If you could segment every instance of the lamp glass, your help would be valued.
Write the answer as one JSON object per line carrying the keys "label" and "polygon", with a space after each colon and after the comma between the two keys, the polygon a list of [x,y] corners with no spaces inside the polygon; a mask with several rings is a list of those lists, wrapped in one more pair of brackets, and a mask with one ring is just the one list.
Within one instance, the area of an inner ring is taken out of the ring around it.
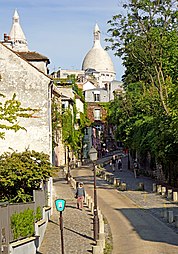
{"label": "lamp glass", "polygon": [[94,147],[91,147],[90,151],[89,149],[89,156],[91,161],[96,161],[97,159],[97,151]]}

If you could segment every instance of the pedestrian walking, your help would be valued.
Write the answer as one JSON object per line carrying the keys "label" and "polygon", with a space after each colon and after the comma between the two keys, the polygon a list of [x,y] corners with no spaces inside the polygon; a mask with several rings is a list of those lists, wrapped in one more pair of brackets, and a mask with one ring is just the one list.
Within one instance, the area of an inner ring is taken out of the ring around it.
{"label": "pedestrian walking", "polygon": [[122,171],[122,161],[120,157],[118,159],[118,170]]}
{"label": "pedestrian walking", "polygon": [[76,199],[77,197],[77,208],[81,210],[83,209],[83,204],[85,196],[85,191],[84,187],[83,182],[80,182],[76,190],[75,197]]}
{"label": "pedestrian walking", "polygon": [[113,173],[115,171],[116,165],[116,158],[114,154],[112,157],[112,167]]}
{"label": "pedestrian walking", "polygon": [[133,165],[134,167],[134,174],[135,178],[137,178],[138,164],[136,158]]}

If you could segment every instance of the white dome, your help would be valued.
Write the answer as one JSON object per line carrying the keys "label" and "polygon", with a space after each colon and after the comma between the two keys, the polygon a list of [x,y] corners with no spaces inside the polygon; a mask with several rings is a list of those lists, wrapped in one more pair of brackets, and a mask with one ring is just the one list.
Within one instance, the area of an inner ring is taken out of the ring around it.
{"label": "white dome", "polygon": [[95,71],[106,72],[111,72],[115,73],[114,67],[111,59],[107,52],[102,48],[103,47],[97,48],[93,47],[87,54],[84,59],[83,62],[82,66],[82,70],[90,69],[91,68],[97,70]]}
{"label": "white dome", "polygon": [[100,43],[100,31],[98,26],[96,23],[94,31],[94,44],[91,50],[88,52],[83,61],[82,68],[82,70],[91,69],[95,69],[96,71],[103,72],[108,72],[115,73],[114,66],[112,61],[109,55],[102,47]]}

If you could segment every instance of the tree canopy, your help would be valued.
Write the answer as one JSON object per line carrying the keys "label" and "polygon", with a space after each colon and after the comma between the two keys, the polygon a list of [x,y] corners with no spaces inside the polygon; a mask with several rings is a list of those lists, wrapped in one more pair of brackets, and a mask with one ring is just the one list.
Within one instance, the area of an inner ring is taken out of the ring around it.
{"label": "tree canopy", "polygon": [[177,2],[170,0],[157,1],[145,0],[130,0],[123,5],[124,13],[113,16],[112,20],[108,21],[110,28],[108,31],[109,38],[106,39],[110,45],[107,47],[115,51],[116,56],[122,57],[124,65],[126,69],[123,80],[125,91],[120,97],[110,104],[109,121],[117,126],[117,137],[125,141],[126,145],[135,150],[144,157],[148,152],[161,163],[171,182],[171,170],[175,172],[175,179],[178,175],[178,166],[171,167],[178,162],[178,65],[178,19]]}

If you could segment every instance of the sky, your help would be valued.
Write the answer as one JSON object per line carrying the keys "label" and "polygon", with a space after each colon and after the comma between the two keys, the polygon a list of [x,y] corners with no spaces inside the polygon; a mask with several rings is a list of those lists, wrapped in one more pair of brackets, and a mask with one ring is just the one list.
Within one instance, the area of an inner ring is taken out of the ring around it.
{"label": "sky", "polygon": [[[92,47],[93,45],[93,30],[96,23],[98,24],[101,32],[101,44],[103,48],[107,45],[105,41],[107,37],[107,31],[110,27],[107,23],[108,20],[112,19],[113,15],[118,14],[121,10],[122,0],[62,0],[0,0],[0,40],[3,41],[3,34],[5,33],[9,34],[11,27],[14,10],[17,9],[20,19],[20,23],[26,37],[28,44],[29,51],[35,51],[48,57],[50,61],[49,68],[51,72],[61,69],[69,69],[80,70],[85,56]],[[117,80],[121,80],[124,70],[121,59],[115,56],[113,51],[108,51],[115,68]]]}

